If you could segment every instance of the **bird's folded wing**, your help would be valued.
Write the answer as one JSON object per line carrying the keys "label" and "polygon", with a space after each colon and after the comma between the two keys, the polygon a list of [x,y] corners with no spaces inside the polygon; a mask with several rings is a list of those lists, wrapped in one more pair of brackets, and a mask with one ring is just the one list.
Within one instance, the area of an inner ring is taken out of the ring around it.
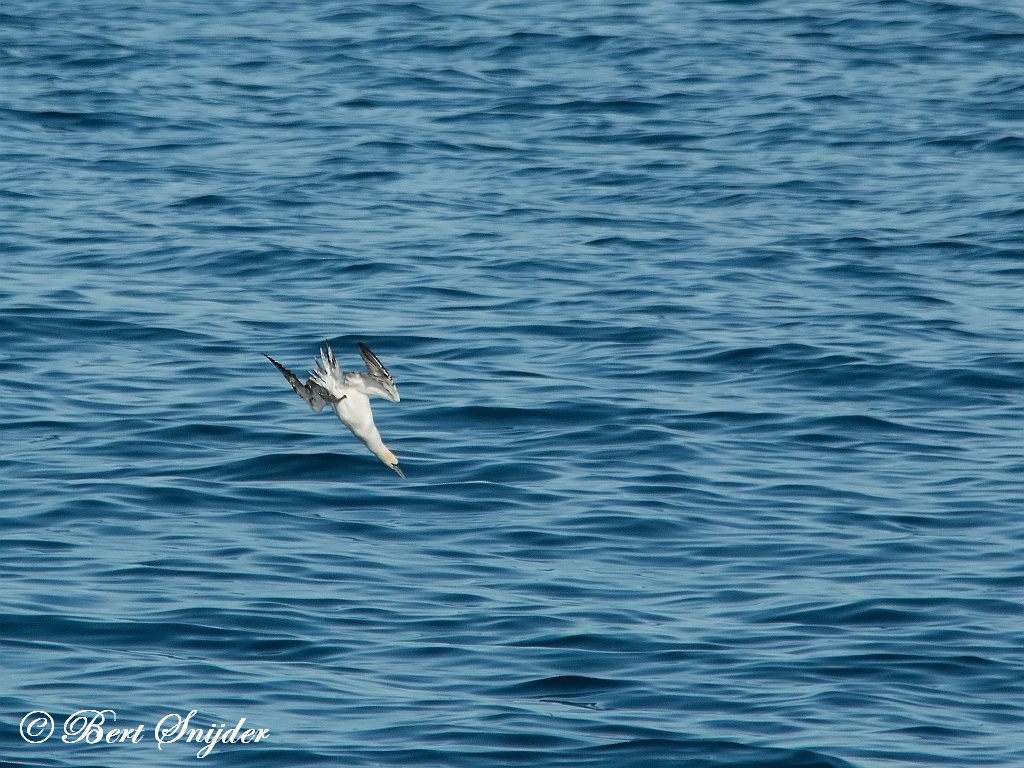
{"label": "bird's folded wing", "polygon": [[393,379],[389,373],[373,352],[366,346],[360,342],[358,345],[361,356],[365,363],[370,376],[377,379],[393,383]]}

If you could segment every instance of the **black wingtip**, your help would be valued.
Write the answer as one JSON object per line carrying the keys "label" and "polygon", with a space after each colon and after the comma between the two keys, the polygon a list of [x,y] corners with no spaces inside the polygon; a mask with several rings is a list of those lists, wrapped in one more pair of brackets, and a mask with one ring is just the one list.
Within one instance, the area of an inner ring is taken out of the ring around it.
{"label": "black wingtip", "polygon": [[280,363],[265,353],[261,353],[265,357],[287,378],[294,375],[286,368]]}

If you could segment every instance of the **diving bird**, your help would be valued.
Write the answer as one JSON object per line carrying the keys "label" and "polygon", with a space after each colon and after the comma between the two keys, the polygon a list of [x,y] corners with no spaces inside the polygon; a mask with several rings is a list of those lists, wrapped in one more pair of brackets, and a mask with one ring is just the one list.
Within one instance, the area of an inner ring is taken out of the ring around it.
{"label": "diving bird", "polygon": [[328,403],[336,415],[367,448],[386,465],[400,476],[405,477],[393,452],[384,444],[374,423],[369,397],[376,396],[394,402],[400,402],[399,393],[392,377],[373,352],[361,342],[357,345],[367,369],[366,373],[351,372],[343,373],[329,344],[326,340],[317,364],[304,385],[296,375],[268,355],[263,354],[282,374],[297,394],[318,414]]}

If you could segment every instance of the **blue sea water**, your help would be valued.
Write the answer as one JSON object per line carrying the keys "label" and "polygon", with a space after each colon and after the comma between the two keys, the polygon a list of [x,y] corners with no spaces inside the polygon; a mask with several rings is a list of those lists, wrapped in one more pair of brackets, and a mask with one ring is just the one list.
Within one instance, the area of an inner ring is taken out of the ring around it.
{"label": "blue sea water", "polygon": [[[65,768],[195,764],[197,744],[155,742],[155,723],[196,710],[193,726],[269,728],[260,743],[218,744],[200,765],[275,766],[782,768],[1024,765],[1024,397],[1024,68],[1024,9],[1001,0],[798,0],[499,2],[18,0],[0,14],[0,764]],[[404,482],[376,460],[328,413],[313,415],[260,353],[304,372],[326,338],[347,368],[361,367],[355,342],[369,343],[395,376],[403,401],[375,405],[377,424],[408,475]],[[63,723],[78,710],[108,710],[105,728],[144,726],[138,743],[63,743]],[[18,729],[34,709],[54,717],[54,736],[31,745]]]}

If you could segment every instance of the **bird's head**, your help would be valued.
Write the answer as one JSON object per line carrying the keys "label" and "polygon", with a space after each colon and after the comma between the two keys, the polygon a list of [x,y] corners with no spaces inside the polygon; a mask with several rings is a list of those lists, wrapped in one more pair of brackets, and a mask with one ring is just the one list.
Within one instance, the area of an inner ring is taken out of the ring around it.
{"label": "bird's head", "polygon": [[405,476],[401,469],[397,458],[394,453],[385,446],[382,451],[378,454],[378,458],[401,477],[404,479]]}

